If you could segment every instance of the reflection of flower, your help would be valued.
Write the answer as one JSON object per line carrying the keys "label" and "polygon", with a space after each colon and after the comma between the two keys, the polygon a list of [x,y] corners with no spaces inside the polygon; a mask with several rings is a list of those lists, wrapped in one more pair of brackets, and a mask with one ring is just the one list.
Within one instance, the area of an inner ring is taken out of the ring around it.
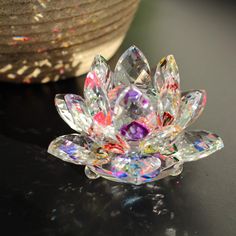
{"label": "reflection of flower", "polygon": [[155,180],[171,175],[177,175],[181,173],[183,163],[200,159],[222,148],[223,144],[222,140],[216,135],[206,131],[195,131],[189,132],[183,131],[187,126],[196,120],[203,110],[206,102],[206,93],[202,90],[194,90],[181,93],[178,69],[174,57],[170,55],[162,59],[158,66],[152,79],[148,62],[140,50],[133,45],[122,55],[117,64],[114,73],[110,71],[109,67],[101,56],[96,56],[86,79],[84,87],[84,98],[73,94],[58,94],[55,99],[57,110],[66,123],[78,133],[58,137],[50,144],[48,152],[65,161],[86,166],[87,176],[94,178],[101,176],[116,181],[138,184]]}
{"label": "reflection of flower", "polygon": [[[49,217],[57,224],[59,233],[64,228],[71,229],[71,232],[78,232],[78,221],[80,224],[79,235],[89,235],[94,233],[92,228],[88,226],[92,223],[97,226],[98,230],[96,235],[126,235],[128,231],[132,235],[144,235],[153,232],[158,235],[165,235],[165,231],[169,228],[177,228],[179,220],[183,220],[181,212],[184,209],[185,203],[182,197],[182,189],[177,183],[181,178],[177,178],[169,181],[156,182],[138,186],[134,185],[130,185],[103,180],[97,181],[92,181],[83,179],[82,183],[64,183],[59,189],[57,196],[57,200],[52,203],[51,208],[53,209],[50,213]],[[178,228],[178,232],[182,233],[184,225]],[[184,216],[189,215],[186,212]],[[168,191],[171,187],[172,191]],[[118,232],[117,234],[113,232]]]}

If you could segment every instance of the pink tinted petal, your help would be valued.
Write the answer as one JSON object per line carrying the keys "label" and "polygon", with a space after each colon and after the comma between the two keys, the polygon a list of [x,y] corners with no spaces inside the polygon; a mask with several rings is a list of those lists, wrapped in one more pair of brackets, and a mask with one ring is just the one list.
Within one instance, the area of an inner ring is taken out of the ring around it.
{"label": "pink tinted petal", "polygon": [[111,119],[110,115],[111,117],[110,107],[106,91],[104,89],[101,81],[97,76],[95,72],[89,72],[86,78],[84,87],[84,91],[85,101],[88,108],[88,110],[91,116],[95,117],[95,121],[96,121],[96,117],[99,117],[99,115],[103,114],[104,118],[108,120]]}
{"label": "pink tinted petal", "polygon": [[161,60],[157,67],[153,80],[153,85],[159,96],[161,100],[162,104],[162,111],[160,111],[161,118],[163,116],[164,112],[168,113],[175,118],[176,118],[177,115],[179,110],[181,97],[180,96],[180,81],[178,68],[174,58],[173,55],[169,55]]}
{"label": "pink tinted petal", "polygon": [[112,84],[111,83],[111,73],[110,68],[105,59],[105,58],[100,55],[97,55],[94,59],[94,60],[90,69],[90,71],[95,73],[97,77],[100,81],[102,85],[105,89],[105,90],[109,90],[110,89]]}

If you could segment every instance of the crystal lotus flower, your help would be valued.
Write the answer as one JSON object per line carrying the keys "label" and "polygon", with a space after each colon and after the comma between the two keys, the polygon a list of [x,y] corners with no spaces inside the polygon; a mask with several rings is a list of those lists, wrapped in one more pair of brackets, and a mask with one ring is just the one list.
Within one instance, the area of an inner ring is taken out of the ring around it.
{"label": "crystal lotus flower", "polygon": [[140,184],[160,179],[170,175],[175,176],[181,173],[183,167],[183,163],[198,160],[209,155],[223,147],[223,142],[217,135],[207,131],[185,131],[185,128],[195,121],[202,112],[206,102],[206,92],[202,90],[193,90],[185,92],[180,92],[180,81],[178,69],[174,58],[171,54],[160,61],[153,76],[146,58],[137,47],[131,46],[119,59],[113,73],[102,56],[96,56],[85,81],[84,90],[84,98],[74,94],[57,94],[55,100],[56,107],[63,120],[77,133],[61,136],[52,141],[48,149],[49,153],[67,162],[79,165],[85,165],[85,173],[90,178],[103,177],[115,181],[136,184]]}

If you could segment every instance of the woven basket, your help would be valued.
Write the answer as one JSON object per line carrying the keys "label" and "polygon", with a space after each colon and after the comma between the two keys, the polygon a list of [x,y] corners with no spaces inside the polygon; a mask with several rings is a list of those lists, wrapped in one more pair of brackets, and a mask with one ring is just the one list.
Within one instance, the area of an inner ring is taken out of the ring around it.
{"label": "woven basket", "polygon": [[101,54],[108,59],[111,57],[120,45],[128,29],[138,5],[139,0],[38,0],[1,0],[0,6],[0,80],[18,83],[45,83],[74,76],[78,76],[87,72],[94,56],[97,54]]}

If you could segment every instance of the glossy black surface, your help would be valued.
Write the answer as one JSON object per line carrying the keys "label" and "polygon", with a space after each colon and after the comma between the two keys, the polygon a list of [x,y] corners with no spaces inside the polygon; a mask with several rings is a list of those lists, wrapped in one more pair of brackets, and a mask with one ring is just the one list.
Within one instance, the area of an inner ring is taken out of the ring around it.
{"label": "glossy black surface", "polygon": [[82,167],[70,165],[48,155],[46,150],[50,141],[60,135],[72,132],[60,118],[54,107],[53,100],[56,93],[81,93],[83,88],[83,78],[72,79],[54,84],[25,86],[0,84],[0,155],[1,159],[0,172],[0,235],[38,235],[42,236],[67,235],[137,235],[184,236],[236,236],[236,173],[235,144],[236,91],[236,59],[235,4],[227,2],[205,1],[164,1],[148,0],[142,1],[136,18],[122,47],[111,61],[112,66],[122,52],[132,44],[136,44],[147,56],[152,67],[164,56],[170,53],[175,55],[181,73],[182,89],[205,88],[208,93],[208,103],[204,113],[190,129],[200,129],[213,130],[222,137],[225,143],[225,148],[206,159],[193,163],[186,164],[182,175],[176,178],[168,178],[153,184],[142,185],[138,187],[114,183],[101,179],[91,181],[86,178]]}

